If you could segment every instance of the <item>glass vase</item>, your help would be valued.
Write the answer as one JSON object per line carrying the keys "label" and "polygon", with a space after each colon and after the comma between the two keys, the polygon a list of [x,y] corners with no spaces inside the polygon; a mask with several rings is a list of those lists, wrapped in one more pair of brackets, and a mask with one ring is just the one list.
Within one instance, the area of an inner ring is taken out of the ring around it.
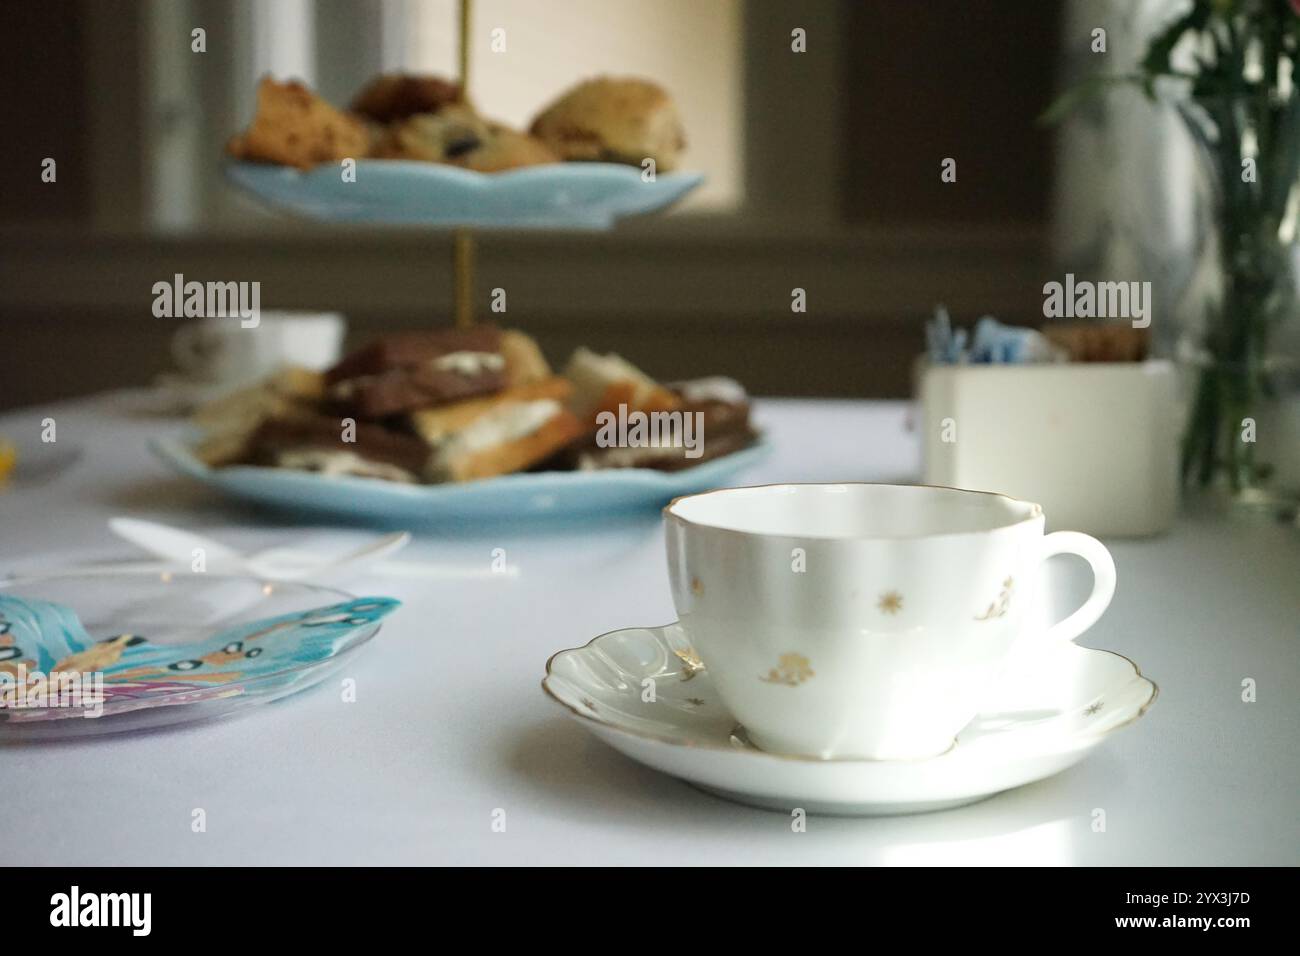
{"label": "glass vase", "polygon": [[1300,175],[1300,156],[1264,153],[1251,121],[1254,105],[1228,99],[1181,110],[1212,182],[1211,212],[1214,226],[1219,295],[1206,311],[1203,328],[1182,341],[1179,353],[1195,377],[1182,451],[1183,483],[1203,488],[1224,487],[1235,499],[1252,503],[1290,492],[1274,483],[1275,458],[1288,456],[1284,443],[1300,440],[1300,435],[1287,435],[1285,405],[1296,398],[1295,361],[1276,346],[1284,332],[1294,328],[1298,302],[1296,283],[1296,211],[1292,187]]}

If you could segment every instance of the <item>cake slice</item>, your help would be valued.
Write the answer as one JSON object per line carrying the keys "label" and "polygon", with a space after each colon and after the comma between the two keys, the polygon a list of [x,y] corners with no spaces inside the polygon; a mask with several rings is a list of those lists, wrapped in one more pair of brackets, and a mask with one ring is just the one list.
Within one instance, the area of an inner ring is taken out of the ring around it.
{"label": "cake slice", "polygon": [[491,396],[481,396],[410,413],[409,420],[412,430],[432,446],[440,445],[479,420],[498,411],[506,406],[548,400],[562,405],[569,397],[573,388],[566,379],[555,376],[543,380],[510,388]]}
{"label": "cake slice", "polygon": [[395,369],[419,366],[446,355],[458,352],[483,353],[500,353],[501,331],[489,324],[465,329],[451,328],[393,333],[378,337],[365,346],[349,353],[326,373],[326,383],[332,386],[341,381],[367,375],[374,375]]}
{"label": "cake slice", "polygon": [[433,476],[450,481],[466,481],[488,478],[525,470],[549,458],[582,436],[585,431],[583,424],[557,401],[545,399],[531,402],[509,403],[480,418],[445,442],[436,453],[432,469]]}
{"label": "cake slice", "polygon": [[303,367],[285,366],[260,383],[216,398],[198,407],[190,421],[204,432],[204,437],[195,448],[195,455],[210,467],[219,467],[239,461],[248,455],[250,437],[263,422],[272,419],[290,420],[313,417],[319,414],[325,393],[324,376],[320,373]]}
{"label": "cake slice", "polygon": [[507,384],[505,355],[501,353],[501,333],[491,326],[462,330],[456,329],[388,335],[347,356],[326,375],[330,397],[342,412],[363,419],[374,420],[499,391]]}
{"label": "cake slice", "polygon": [[533,338],[518,330],[503,330],[500,335],[500,350],[505,360],[505,374],[508,386],[513,387],[535,383],[551,378],[553,373],[537,342]]}
{"label": "cake slice", "polygon": [[505,390],[497,395],[472,399],[414,413],[408,418],[413,431],[435,448],[429,474],[434,480],[465,481],[525,470],[550,457],[583,436],[586,430],[582,422],[564,407],[572,388],[566,379],[555,377]]}
{"label": "cake slice", "polygon": [[679,404],[678,397],[617,354],[599,355],[581,346],[574,352],[562,373],[574,385],[570,408],[579,418],[595,427],[595,416],[602,411],[617,413],[620,405],[626,405],[628,410],[671,410]]}
{"label": "cake slice", "polygon": [[[567,451],[569,466],[584,471],[618,468],[648,468],[661,471],[677,471],[728,455],[752,445],[757,436],[750,423],[748,395],[740,384],[730,378],[713,377],[671,384],[665,387],[677,398],[677,407],[671,410],[655,410],[639,413],[645,415],[647,440],[628,444],[609,443],[606,439],[613,433],[609,427],[586,435],[583,442]],[[630,438],[634,433],[630,427],[625,432]],[[651,416],[660,416],[657,423],[650,420]],[[625,418],[636,418],[630,411]],[[689,436],[690,446],[684,441]]]}
{"label": "cake slice", "polygon": [[375,424],[359,422],[347,425],[339,418],[322,415],[307,418],[285,419],[268,419],[258,427],[249,441],[248,463],[276,467],[319,472],[330,475],[348,475],[411,483],[423,481],[428,469],[431,449],[420,438]]}

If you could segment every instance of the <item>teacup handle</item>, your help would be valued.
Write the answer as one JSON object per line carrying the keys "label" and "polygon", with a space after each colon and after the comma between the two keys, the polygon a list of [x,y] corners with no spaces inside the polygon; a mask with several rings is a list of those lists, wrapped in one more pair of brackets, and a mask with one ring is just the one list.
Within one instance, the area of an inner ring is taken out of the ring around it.
{"label": "teacup handle", "polygon": [[203,340],[207,333],[206,329],[198,323],[192,323],[178,328],[172,338],[171,345],[172,357],[179,369],[189,375],[198,376],[207,371]]}
{"label": "teacup handle", "polygon": [[1047,641],[1072,641],[1090,628],[1102,615],[1112,600],[1116,584],[1116,572],[1113,558],[1105,546],[1095,538],[1079,532],[1059,531],[1046,535],[1042,540],[1040,561],[1045,561],[1056,555],[1071,554],[1082,557],[1090,564],[1094,577],[1093,590],[1083,604],[1068,616],[1048,629],[1046,636]]}

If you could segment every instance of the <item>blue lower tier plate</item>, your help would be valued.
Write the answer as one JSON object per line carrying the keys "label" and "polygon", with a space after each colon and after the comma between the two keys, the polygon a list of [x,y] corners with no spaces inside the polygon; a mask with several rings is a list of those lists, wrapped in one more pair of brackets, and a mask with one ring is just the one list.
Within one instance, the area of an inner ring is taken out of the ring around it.
{"label": "blue lower tier plate", "polygon": [[271,207],[306,218],[322,221],[451,227],[566,229],[609,229],[619,218],[658,211],[678,201],[703,181],[702,174],[682,172],[664,173],[644,182],[640,167],[607,163],[556,163],[485,174],[438,163],[401,160],[358,160],[355,182],[344,182],[339,164],[323,164],[307,172],[272,164],[233,162],[226,164],[227,179]]}
{"label": "blue lower tier plate", "polygon": [[762,440],[747,449],[674,473],[642,469],[614,469],[594,471],[519,473],[464,484],[410,485],[376,479],[342,476],[338,477],[297,470],[250,466],[211,468],[195,457],[184,438],[154,440],[149,445],[155,454],[175,470],[233,496],[278,507],[405,523],[557,517],[578,518],[660,507],[677,496],[726,486],[735,475],[766,457],[770,447]]}

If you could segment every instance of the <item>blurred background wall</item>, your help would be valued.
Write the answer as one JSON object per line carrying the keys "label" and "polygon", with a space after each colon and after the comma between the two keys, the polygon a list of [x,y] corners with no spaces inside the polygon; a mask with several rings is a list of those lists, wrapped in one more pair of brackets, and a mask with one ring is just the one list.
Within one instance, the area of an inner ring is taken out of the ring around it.
{"label": "blurred background wall", "polygon": [[[681,106],[693,144],[686,164],[710,175],[710,186],[677,212],[600,234],[481,233],[477,299],[485,313],[492,288],[507,289],[509,312],[499,320],[534,333],[555,361],[579,344],[622,353],[663,379],[729,373],[766,395],[905,396],[911,360],[922,346],[921,324],[939,301],[964,321],[988,312],[1018,324],[1041,322],[1053,177],[1052,138],[1033,122],[1055,91],[1062,18],[1059,0],[655,0],[477,0],[473,89],[483,111],[519,124],[578,77],[600,73],[647,75],[669,88]],[[453,70],[455,20],[452,0],[49,0],[7,5],[0,40],[0,80],[7,92],[4,152],[11,175],[0,198],[0,351],[7,373],[0,408],[148,381],[169,366],[168,343],[178,321],[151,316],[152,284],[181,272],[189,280],[260,280],[263,307],[344,311],[356,340],[378,331],[450,321],[450,240],[439,233],[325,227],[272,217],[234,194],[221,178],[224,140],[249,119],[259,74],[300,75],[338,103],[381,68]],[[490,53],[486,32],[499,23],[507,28],[507,53]],[[57,159],[57,182],[41,182],[41,162]],[[941,182],[941,162],[957,159],[957,182]],[[794,288],[807,290],[807,313],[790,310]],[[206,31],[206,53],[190,51],[193,28]],[[790,49],[794,29],[806,31],[806,53]]]}

